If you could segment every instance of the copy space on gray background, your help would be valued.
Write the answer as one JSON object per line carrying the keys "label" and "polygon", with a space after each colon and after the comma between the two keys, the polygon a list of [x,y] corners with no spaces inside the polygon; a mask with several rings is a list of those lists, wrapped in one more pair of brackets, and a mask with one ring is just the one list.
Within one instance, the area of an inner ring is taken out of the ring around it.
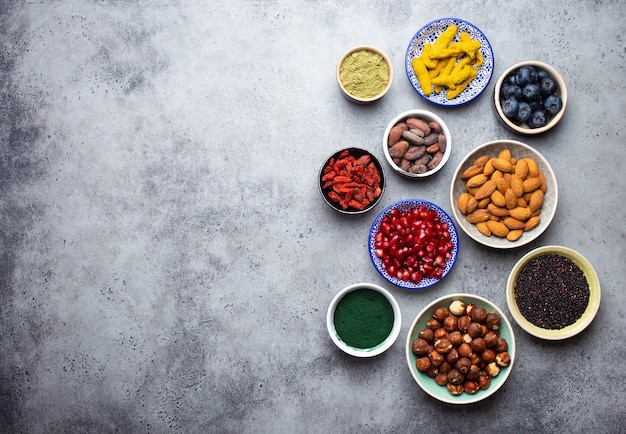
{"label": "copy space on gray background", "polygon": [[[288,433],[419,432],[622,432],[626,415],[624,378],[625,234],[625,35],[626,5],[620,1],[402,1],[61,1],[41,2],[0,0],[0,431],[9,433],[204,432]],[[559,343],[536,340],[514,324],[518,356],[506,385],[485,402],[461,408],[442,404],[424,393],[411,378],[404,356],[405,335],[416,314],[434,298],[454,292],[470,292],[490,299],[508,314],[504,290],[508,272],[522,255],[537,246],[564,245],[584,254],[599,272],[603,298],[595,322],[581,335]],[[511,251],[493,251],[460,234],[460,256],[451,274],[442,283],[422,292],[401,291],[382,280],[372,266],[366,248],[368,229],[379,210],[404,198],[427,198],[450,212],[449,188],[456,165],[477,145],[497,139],[519,139],[537,148],[550,162],[559,182],[558,210],[550,228],[532,244]],[[452,157],[433,179],[411,181],[387,171],[387,191],[375,210],[359,217],[340,216],[323,203],[315,182],[323,159],[344,146],[363,146],[382,159],[382,135],[387,124],[396,114],[412,108],[429,109],[445,119],[452,132]],[[449,16],[466,19],[484,31],[496,55],[494,77],[484,94],[464,107],[446,109],[431,105],[417,95],[406,78],[403,59],[410,37],[428,21]],[[361,280],[390,288],[403,309],[401,337],[387,353],[372,360],[354,360],[334,347],[325,329],[326,308],[337,290]],[[538,137],[517,137],[496,120],[491,102],[495,78],[512,63],[530,59],[544,60],[560,70],[568,85],[570,103],[558,129]],[[345,50],[362,43],[378,46],[392,58],[396,78],[389,93],[380,103],[365,107],[351,104],[339,94],[334,75],[336,63]]]}

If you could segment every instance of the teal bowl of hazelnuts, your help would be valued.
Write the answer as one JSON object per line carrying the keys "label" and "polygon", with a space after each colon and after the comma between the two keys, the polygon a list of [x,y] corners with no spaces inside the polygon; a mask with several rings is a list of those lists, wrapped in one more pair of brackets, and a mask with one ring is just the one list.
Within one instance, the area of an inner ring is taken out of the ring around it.
{"label": "teal bowl of hazelnuts", "polygon": [[336,346],[345,353],[358,358],[365,358],[377,356],[388,350],[395,342],[399,335],[401,327],[401,313],[399,305],[391,293],[380,286],[369,283],[355,283],[344,288],[336,294],[329,305],[327,313],[327,328],[331,339]]}
{"label": "teal bowl of hazelnuts", "polygon": [[410,327],[406,343],[406,357],[409,369],[416,382],[423,391],[437,400],[451,404],[469,404],[484,400],[495,393],[503,387],[513,368],[515,357],[515,340],[513,330],[509,321],[502,311],[492,302],[479,296],[465,293],[459,293],[444,296],[435,300],[426,306],[417,316]]}

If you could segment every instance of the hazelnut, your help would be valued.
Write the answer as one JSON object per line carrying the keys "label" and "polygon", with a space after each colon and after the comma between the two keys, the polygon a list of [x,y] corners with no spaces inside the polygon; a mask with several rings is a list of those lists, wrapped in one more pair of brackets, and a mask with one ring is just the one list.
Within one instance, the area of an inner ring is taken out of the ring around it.
{"label": "hazelnut", "polygon": [[479,365],[483,362],[479,353],[474,353],[469,357],[472,364]]}
{"label": "hazelnut", "polygon": [[465,343],[470,344],[473,339],[468,333],[464,333],[466,334],[463,334],[462,339],[463,343]]}
{"label": "hazelnut", "polygon": [[444,360],[444,361],[439,368],[439,372],[447,375],[449,372],[453,367],[451,363],[450,363],[446,360]]}
{"label": "hazelnut", "polygon": [[484,322],[487,316],[487,312],[485,308],[483,307],[478,306],[478,307],[473,308],[470,315],[473,321],[476,322],[480,323]]}
{"label": "hazelnut", "polygon": [[465,374],[470,370],[472,364],[469,358],[463,357],[458,360],[454,366],[454,368],[460,372],[460,373]]}
{"label": "hazelnut", "polygon": [[500,371],[500,367],[498,366],[496,362],[490,362],[485,368],[486,373],[491,377],[494,377],[498,375]]}
{"label": "hazelnut", "polygon": [[470,345],[469,344],[464,342],[458,348],[458,355],[461,357],[469,357],[471,356],[473,352]]}
{"label": "hazelnut", "polygon": [[412,349],[413,353],[417,356],[424,356],[428,354],[427,349],[428,351],[428,344],[424,339],[418,338],[413,341],[412,345]]}
{"label": "hazelnut", "polygon": [[432,315],[433,318],[440,322],[442,322],[449,314],[449,310],[445,307],[439,307],[437,308],[436,308]]}
{"label": "hazelnut", "polygon": [[452,346],[457,346],[461,344],[463,342],[462,333],[457,330],[450,332],[447,336],[448,340],[454,345]]}
{"label": "hazelnut", "polygon": [[462,333],[466,333],[467,332],[467,328],[471,322],[471,318],[469,316],[463,315],[465,316],[460,316],[457,321],[457,326],[458,330]]}
{"label": "hazelnut", "polygon": [[454,384],[448,383],[446,386],[449,392],[453,395],[459,395],[463,393],[464,389],[463,385],[461,384]]}
{"label": "hazelnut", "polygon": [[425,341],[429,343],[433,343],[434,341],[434,331],[429,328],[425,328],[420,331],[418,337],[425,340]]}
{"label": "hazelnut", "polygon": [[416,367],[418,371],[422,372],[426,372],[432,365],[430,358],[425,356],[426,357],[421,357],[416,360]]}
{"label": "hazelnut", "polygon": [[444,355],[435,350],[431,352],[430,352],[428,356],[428,357],[431,361],[431,364],[436,367],[439,367],[443,362],[445,360]]}
{"label": "hazelnut", "polygon": [[464,391],[469,394],[473,394],[477,392],[479,390],[479,386],[477,382],[469,380],[464,382]]}
{"label": "hazelnut", "polygon": [[486,350],[486,344],[483,338],[482,337],[478,337],[474,339],[471,341],[470,346],[473,352],[482,352]]}
{"label": "hazelnut", "polygon": [[458,349],[454,347],[453,347],[449,353],[447,354],[446,354],[445,358],[448,363],[453,364],[457,362],[459,358]]}
{"label": "hazelnut", "polygon": [[425,372],[428,377],[433,378],[439,373],[439,369],[437,367],[433,366],[432,366]]}
{"label": "hazelnut", "polygon": [[490,385],[491,381],[491,377],[485,374],[480,374],[478,380],[478,384],[480,389],[484,390],[488,388]]}
{"label": "hazelnut", "polygon": [[440,328],[434,331],[434,337],[435,341],[444,337],[446,337],[448,332],[443,328]]}
{"label": "hazelnut", "polygon": [[465,375],[467,380],[477,380],[481,373],[481,368],[477,365],[473,364]]}
{"label": "hazelnut", "polygon": [[452,348],[452,344],[448,339],[444,337],[435,341],[435,350],[441,354],[445,354],[449,353]]}
{"label": "hazelnut", "polygon": [[481,358],[483,362],[489,363],[494,361],[496,357],[496,353],[493,350],[488,348],[481,354]]}
{"label": "hazelnut", "polygon": [[475,322],[473,322],[468,325],[467,332],[472,338],[476,338],[482,336],[482,328],[480,324]]}
{"label": "hazelnut", "polygon": [[498,336],[496,344],[493,348],[496,353],[504,352],[508,351],[508,345],[507,341],[503,338]]}
{"label": "hazelnut", "polygon": [[457,370],[456,369],[452,369],[447,375],[449,384],[458,385],[462,384],[465,380],[465,379],[464,375]]}
{"label": "hazelnut", "polygon": [[481,324],[482,332],[481,336],[485,336],[489,331],[489,330],[485,324]]}
{"label": "hazelnut", "polygon": [[427,327],[434,331],[440,328],[441,328],[441,322],[434,318],[430,318],[427,322]]}
{"label": "hazelnut", "polygon": [[485,322],[487,327],[491,330],[498,330],[500,326],[501,322],[500,316],[496,313],[494,312],[490,312],[489,314],[488,312]]}
{"label": "hazelnut", "polygon": [[501,367],[505,367],[509,366],[511,362],[511,358],[508,352],[501,352],[496,355],[495,360],[497,364]]}
{"label": "hazelnut", "polygon": [[457,330],[458,317],[457,317],[453,315],[448,315],[443,321],[443,328],[448,332],[452,332],[456,330]]}
{"label": "hazelnut", "polygon": [[445,386],[447,383],[447,375],[441,372],[437,374],[434,379],[436,384],[440,385],[441,386]]}
{"label": "hazelnut", "polygon": [[497,342],[498,337],[497,333],[493,331],[489,331],[484,337],[485,343],[487,347],[487,348],[491,348],[495,346]]}
{"label": "hazelnut", "polygon": [[467,303],[465,309],[465,314],[471,317],[472,311],[477,307],[472,303]]}
{"label": "hazelnut", "polygon": [[455,315],[459,316],[463,314],[465,310],[465,304],[461,301],[459,300],[455,300],[450,304],[449,308],[449,312]]}

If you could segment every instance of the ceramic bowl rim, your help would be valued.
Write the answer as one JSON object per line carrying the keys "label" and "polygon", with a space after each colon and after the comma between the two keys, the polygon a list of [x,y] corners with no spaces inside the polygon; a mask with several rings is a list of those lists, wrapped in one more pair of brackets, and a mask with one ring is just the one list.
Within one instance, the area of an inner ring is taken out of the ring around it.
{"label": "ceramic bowl rim", "polygon": [[[334,344],[342,351],[352,356],[362,358],[370,358],[381,354],[388,350],[396,341],[400,333],[402,324],[402,316],[400,307],[394,296],[386,289],[376,284],[365,282],[360,282],[349,285],[338,292],[333,298],[330,303],[327,311],[326,320],[327,329],[330,337]],[[367,349],[356,348],[348,345],[338,337],[334,324],[334,312],[339,301],[349,293],[359,289],[368,289],[376,291],[384,295],[392,307],[394,315],[394,321],[392,329],[390,333],[385,340],[375,347]]]}
{"label": "ceramic bowl rim", "polygon": [[[387,54],[379,48],[369,45],[357,45],[346,51],[340,58],[336,67],[336,79],[342,94],[350,100],[357,103],[364,104],[372,103],[381,99],[390,91],[394,77],[393,65]],[[383,58],[389,69],[389,80],[384,90],[379,94],[373,97],[367,98],[362,98],[352,95],[344,86],[340,77],[340,70],[343,63],[348,56],[355,52],[363,50],[370,51],[380,55]]]}
{"label": "ceramic bowl rim", "polygon": [[[450,191],[450,198],[453,216],[464,233],[475,241],[490,248],[507,250],[517,248],[525,245],[535,240],[543,234],[553,221],[558,205],[558,182],[550,164],[546,158],[537,150],[531,146],[518,140],[503,139],[499,139],[484,143],[474,148],[468,152],[458,165],[452,179]],[[500,245],[490,242],[491,237],[487,237],[481,234],[475,234],[468,231],[466,227],[467,223],[458,209],[455,194],[455,185],[459,179],[463,169],[471,159],[475,157],[478,152],[484,149],[498,145],[498,144],[511,145],[524,149],[536,156],[545,167],[544,174],[547,180],[554,192],[554,204],[552,209],[547,212],[542,210],[542,218],[543,222],[542,227],[533,229],[533,231],[540,230],[528,236],[523,236],[518,240],[513,242],[509,241]]]}
{"label": "ceramic bowl rim", "polygon": [[[415,179],[426,178],[440,171],[445,166],[449,159],[452,151],[452,138],[451,133],[447,125],[443,119],[432,111],[421,109],[409,109],[395,116],[388,124],[384,132],[383,139],[383,152],[388,163],[394,172],[407,178]],[[424,118],[430,121],[435,121],[439,123],[442,129],[442,132],[446,138],[446,150],[443,155],[442,159],[438,165],[433,169],[421,174],[415,174],[409,173],[399,168],[393,161],[389,153],[388,142],[389,134],[392,128],[398,123],[410,117]]]}
{"label": "ceramic bowl rim", "polygon": [[[519,259],[512,269],[508,277],[506,287],[506,295],[509,312],[518,325],[530,335],[546,340],[564,340],[579,334],[589,326],[594,319],[600,307],[601,295],[601,288],[598,276],[592,265],[583,255],[571,248],[555,245],[548,245],[539,247],[528,252]],[[574,323],[560,330],[552,330],[544,329],[533,324],[523,317],[517,306],[514,296],[514,289],[515,281],[522,267],[532,259],[547,254],[558,254],[572,260],[584,273],[590,288],[590,298],[588,306],[582,316]]]}
{"label": "ceramic bowl rim", "polygon": [[[497,79],[494,87],[493,102],[499,118],[508,128],[518,133],[525,135],[535,135],[540,134],[549,130],[556,126],[562,118],[565,112],[568,100],[568,93],[565,81],[559,72],[551,65],[541,61],[535,60],[528,60],[516,63],[507,68]],[[499,97],[501,88],[504,81],[509,74],[523,66],[530,66],[539,67],[549,73],[551,77],[557,81],[559,88],[557,95],[561,96],[562,104],[562,108],[547,124],[539,128],[525,128],[517,125],[506,117],[502,110]]]}
{"label": "ceramic bowl rim", "polygon": [[[469,293],[455,293],[444,295],[428,303],[414,318],[408,330],[405,345],[405,357],[410,371],[413,378],[423,391],[432,397],[446,403],[453,404],[462,405],[474,403],[485,399],[494,394],[505,384],[514,366],[516,357],[516,346],[514,330],[509,320],[502,310],[493,302],[481,296]],[[433,393],[424,386],[423,381],[429,381],[435,383],[433,379],[429,377],[424,373],[416,373],[413,363],[412,342],[416,328],[421,319],[431,310],[439,306],[448,304],[457,299],[463,300],[465,303],[473,301],[489,307],[499,314],[501,318],[501,324],[505,325],[509,332],[511,339],[507,340],[508,346],[508,352],[511,357],[511,361],[508,367],[500,371],[499,375],[495,377],[499,383],[495,386],[492,379],[492,384],[488,389],[479,391],[473,395],[469,395],[465,393],[456,396],[449,394],[446,390],[444,396],[439,396]]]}

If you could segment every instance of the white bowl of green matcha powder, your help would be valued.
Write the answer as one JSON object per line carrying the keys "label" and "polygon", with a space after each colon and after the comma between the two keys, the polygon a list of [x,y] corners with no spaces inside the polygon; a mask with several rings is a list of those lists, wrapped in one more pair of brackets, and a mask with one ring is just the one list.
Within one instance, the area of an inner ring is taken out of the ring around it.
{"label": "white bowl of green matcha powder", "polygon": [[401,325],[401,312],[398,303],[389,291],[377,285],[368,283],[357,283],[344,288],[332,299],[327,312],[327,326],[330,337],[337,347],[346,353],[356,357],[374,357],[384,352],[392,346],[399,336]]}
{"label": "white bowl of green matcha powder", "polygon": [[340,59],[337,66],[336,75],[339,86],[344,96],[349,100],[358,104],[370,104],[382,98],[390,89],[393,79],[393,69],[391,61],[385,53],[377,48],[365,45],[361,45],[348,50]]}

